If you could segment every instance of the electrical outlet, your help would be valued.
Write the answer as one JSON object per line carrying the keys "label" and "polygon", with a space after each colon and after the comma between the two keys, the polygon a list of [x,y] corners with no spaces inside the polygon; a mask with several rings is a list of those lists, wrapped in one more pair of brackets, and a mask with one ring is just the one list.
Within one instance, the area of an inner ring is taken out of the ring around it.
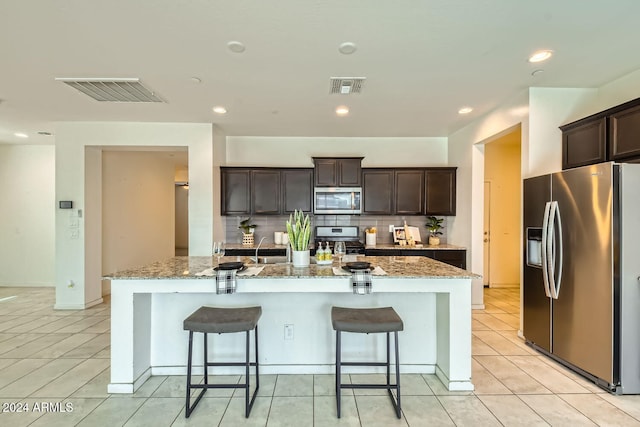
{"label": "electrical outlet", "polygon": [[294,325],[292,324],[285,324],[284,327],[284,339],[287,340],[293,340],[294,338]]}
{"label": "electrical outlet", "polygon": [[79,230],[75,229],[71,229],[70,232],[70,238],[73,239],[79,239]]}

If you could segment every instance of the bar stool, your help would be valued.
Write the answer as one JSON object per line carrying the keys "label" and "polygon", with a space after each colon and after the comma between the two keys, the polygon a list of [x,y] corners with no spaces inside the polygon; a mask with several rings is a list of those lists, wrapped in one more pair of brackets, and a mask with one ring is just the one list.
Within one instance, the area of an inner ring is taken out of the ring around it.
{"label": "bar stool", "polygon": [[[208,307],[202,306],[183,321],[183,329],[189,331],[186,400],[185,417],[188,418],[206,392],[210,388],[245,388],[245,417],[248,418],[259,388],[258,341],[258,329],[257,324],[262,312],[261,307],[230,308]],[[220,334],[246,332],[245,362],[209,362],[207,356],[208,348],[207,333],[215,333]],[[245,382],[238,384],[208,384],[208,368],[212,366],[245,366]],[[193,332],[201,332],[204,336],[204,384],[191,384]],[[255,366],[256,387],[250,401],[249,396],[250,377],[249,373],[250,366]],[[255,362],[250,362],[250,338],[248,333],[254,329]],[[190,403],[191,389],[202,389],[191,407]]]}
{"label": "bar stool", "polygon": [[[398,331],[403,331],[403,323],[401,319],[392,307],[376,308],[354,308],[332,307],[331,312],[332,327],[336,332],[336,391],[337,417],[341,418],[341,389],[345,388],[358,389],[387,389],[397,416],[401,419],[401,400],[398,341]],[[386,362],[341,362],[341,332],[364,333],[386,333],[386,351],[387,357]],[[386,366],[386,384],[341,384],[341,368],[343,366]],[[396,383],[391,385],[390,378],[390,332],[394,332],[395,350],[395,369]],[[393,395],[391,389],[396,389],[397,399]]]}

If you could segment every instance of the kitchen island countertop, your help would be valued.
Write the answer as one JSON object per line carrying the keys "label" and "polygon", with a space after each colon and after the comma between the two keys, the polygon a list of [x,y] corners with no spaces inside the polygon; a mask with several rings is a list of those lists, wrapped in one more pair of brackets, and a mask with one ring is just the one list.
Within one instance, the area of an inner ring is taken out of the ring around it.
{"label": "kitchen island countertop", "polygon": [[[373,267],[379,266],[388,274],[383,277],[436,279],[451,278],[470,279],[478,276],[465,270],[424,257],[394,256],[368,256],[357,256],[357,260],[370,262]],[[105,275],[103,279],[120,280],[128,280],[141,279],[145,280],[162,279],[212,279],[205,276],[196,276],[196,274],[210,268],[215,267],[216,263],[212,257],[176,257],[135,268],[125,270]],[[333,265],[320,265],[312,264],[307,268],[295,268],[290,264],[259,264],[265,267],[258,276],[242,276],[242,278],[251,280],[266,278],[295,279],[305,278],[324,279],[330,279],[338,277],[333,273],[332,266],[339,266],[335,259]],[[253,264],[249,257],[223,257],[220,262],[243,260],[247,266]]]}

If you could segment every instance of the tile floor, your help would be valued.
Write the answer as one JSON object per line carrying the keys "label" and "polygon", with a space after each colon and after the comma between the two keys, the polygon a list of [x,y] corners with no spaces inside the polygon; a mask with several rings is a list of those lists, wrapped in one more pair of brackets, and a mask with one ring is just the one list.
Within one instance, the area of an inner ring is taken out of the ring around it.
{"label": "tile floor", "polygon": [[[473,312],[473,380],[477,389],[472,393],[450,393],[433,375],[403,375],[403,419],[396,419],[385,392],[357,390],[355,394],[346,392],[343,397],[343,418],[336,419],[332,375],[262,375],[259,395],[249,419],[243,418],[243,392],[228,390],[209,390],[189,420],[184,419],[184,377],[152,377],[134,395],[110,395],[105,391],[109,378],[109,301],[85,311],[53,311],[54,291],[50,288],[4,288],[0,290],[0,426],[173,426],[186,425],[227,426],[404,426],[503,425],[507,426],[542,425],[574,426],[579,425],[640,426],[640,396],[612,396],[525,346],[516,335],[519,323],[519,289],[485,289],[486,310]],[[369,381],[362,375],[352,375],[350,380]],[[240,377],[224,377],[223,381],[239,381]]]}

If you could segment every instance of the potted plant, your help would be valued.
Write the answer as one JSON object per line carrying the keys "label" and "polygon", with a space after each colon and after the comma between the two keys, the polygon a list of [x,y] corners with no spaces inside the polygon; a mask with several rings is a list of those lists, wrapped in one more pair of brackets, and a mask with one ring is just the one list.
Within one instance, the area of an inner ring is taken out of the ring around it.
{"label": "potted plant", "polygon": [[243,233],[242,244],[244,246],[254,246],[254,232],[257,225],[251,223],[251,216],[241,221],[238,227],[240,230],[241,228]]}
{"label": "potted plant", "polygon": [[290,215],[289,221],[286,222],[286,226],[292,250],[293,267],[308,267],[310,263],[310,259],[309,242],[311,233],[311,229],[309,215],[304,216],[303,211],[295,210],[293,214]]}
{"label": "potted plant", "polygon": [[429,237],[428,241],[430,245],[436,246],[440,244],[440,240],[439,236],[443,234],[440,230],[444,228],[442,224],[445,218],[438,218],[434,216],[428,216],[427,219],[426,226],[429,233]]}

